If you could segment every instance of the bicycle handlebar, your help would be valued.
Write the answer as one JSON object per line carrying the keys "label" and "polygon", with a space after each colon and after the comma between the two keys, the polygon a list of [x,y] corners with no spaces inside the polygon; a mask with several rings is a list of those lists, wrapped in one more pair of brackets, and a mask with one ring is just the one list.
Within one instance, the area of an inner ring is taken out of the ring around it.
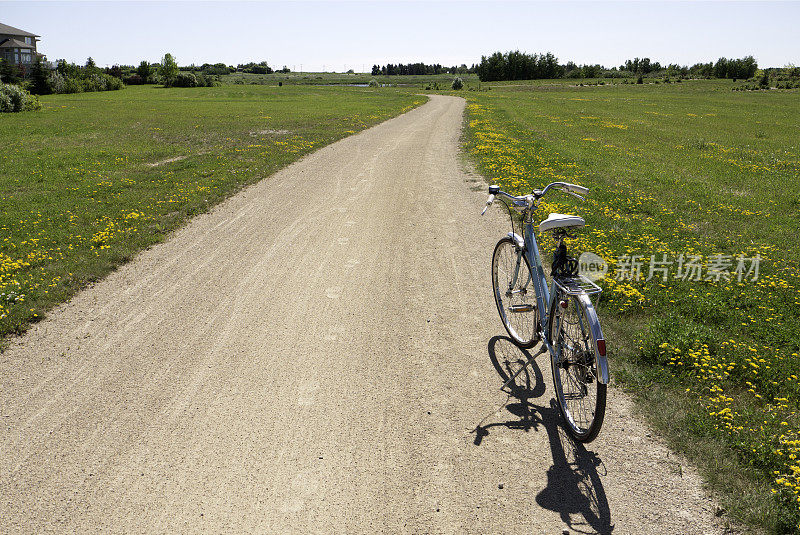
{"label": "bicycle handlebar", "polygon": [[492,184],[489,188],[490,195],[481,214],[484,215],[488,207],[492,205],[496,197],[499,196],[514,202],[524,202],[528,207],[532,206],[534,202],[540,199],[552,188],[556,188],[577,198],[583,201],[585,195],[589,192],[588,188],[575,184],[563,182],[554,182],[549,184],[542,190],[535,190],[530,194],[523,196],[515,196],[500,190],[499,186]]}

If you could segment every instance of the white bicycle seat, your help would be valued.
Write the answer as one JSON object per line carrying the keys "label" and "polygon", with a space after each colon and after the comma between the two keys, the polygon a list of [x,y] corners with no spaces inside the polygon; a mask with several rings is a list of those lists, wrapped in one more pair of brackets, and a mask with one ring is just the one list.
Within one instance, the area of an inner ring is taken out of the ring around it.
{"label": "white bicycle seat", "polygon": [[550,213],[547,219],[543,220],[539,225],[540,232],[551,230],[561,227],[583,227],[585,224],[585,220],[578,216],[554,213]]}

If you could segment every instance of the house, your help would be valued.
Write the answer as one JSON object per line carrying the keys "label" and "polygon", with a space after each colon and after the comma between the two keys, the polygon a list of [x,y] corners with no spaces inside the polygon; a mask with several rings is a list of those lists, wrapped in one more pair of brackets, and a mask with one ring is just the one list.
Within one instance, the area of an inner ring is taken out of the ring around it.
{"label": "house", "polygon": [[24,65],[29,65],[33,63],[35,57],[38,53],[37,48],[38,35],[0,23],[0,58],[5,59],[9,64]]}

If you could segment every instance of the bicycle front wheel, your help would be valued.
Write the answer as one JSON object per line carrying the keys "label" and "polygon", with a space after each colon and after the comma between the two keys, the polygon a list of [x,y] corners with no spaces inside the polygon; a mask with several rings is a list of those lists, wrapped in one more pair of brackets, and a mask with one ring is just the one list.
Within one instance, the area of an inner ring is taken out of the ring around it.
{"label": "bicycle front wheel", "polygon": [[565,420],[569,433],[579,442],[590,442],[598,435],[604,418],[606,403],[607,386],[598,380],[598,358],[596,354],[596,341],[592,333],[589,314],[595,314],[586,309],[577,296],[560,293],[557,297],[550,323],[550,333],[553,349],[551,360],[554,386],[559,408]]}
{"label": "bicycle front wheel", "polygon": [[530,266],[527,259],[522,250],[519,250],[511,238],[506,237],[500,240],[495,247],[492,262],[492,283],[495,300],[500,317],[506,330],[515,343],[524,348],[529,348],[534,346],[538,340],[539,326],[539,317]]}

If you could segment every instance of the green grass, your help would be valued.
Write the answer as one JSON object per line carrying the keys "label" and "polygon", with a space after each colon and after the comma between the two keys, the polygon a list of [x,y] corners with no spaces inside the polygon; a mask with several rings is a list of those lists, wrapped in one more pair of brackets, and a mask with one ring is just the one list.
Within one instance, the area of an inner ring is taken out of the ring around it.
{"label": "green grass", "polygon": [[367,84],[373,79],[382,84],[390,85],[423,87],[429,84],[438,83],[442,89],[449,89],[453,79],[457,76],[461,77],[467,87],[477,87],[479,83],[477,76],[472,74],[453,75],[449,74],[429,75],[399,75],[391,76],[363,74],[359,73],[352,74],[336,73],[306,73],[292,72],[287,74],[277,73],[266,75],[243,73],[238,73],[221,76],[220,81],[224,84],[253,84],[276,85],[280,82],[285,85],[334,85]]}
{"label": "green grass", "polygon": [[386,88],[374,92],[360,88],[237,86],[186,89],[133,86],[122,91],[41,97],[43,111],[0,116],[0,233],[0,336],[23,332],[31,322],[39,321],[50,307],[63,301],[90,282],[98,279],[140,250],[163,239],[168,232],[248,184],[261,180],[307,153],[425,102],[423,97]]}
{"label": "green grass", "polygon": [[[673,262],[668,280],[617,280],[623,270],[617,269],[605,281],[600,313],[608,332],[614,378],[637,395],[643,413],[678,448],[695,461],[732,515],[754,527],[776,533],[797,532],[800,519],[800,414],[800,339],[800,283],[798,231],[800,227],[800,95],[797,91],[733,92],[730,80],[658,84],[575,87],[571,80],[492,85],[491,91],[465,94],[469,101],[465,147],[488,180],[520,193],[559,179],[586,185],[592,192],[586,203],[578,204],[569,197],[552,196],[543,211],[571,211],[586,217],[588,227],[574,243],[574,249],[595,251],[616,266],[621,255],[641,255],[643,279],[649,275],[651,255],[673,261],[698,254],[705,279],[713,254],[730,261],[731,280],[710,281],[678,280]],[[758,280],[751,275],[740,283],[734,273],[740,257],[761,257]]]}

